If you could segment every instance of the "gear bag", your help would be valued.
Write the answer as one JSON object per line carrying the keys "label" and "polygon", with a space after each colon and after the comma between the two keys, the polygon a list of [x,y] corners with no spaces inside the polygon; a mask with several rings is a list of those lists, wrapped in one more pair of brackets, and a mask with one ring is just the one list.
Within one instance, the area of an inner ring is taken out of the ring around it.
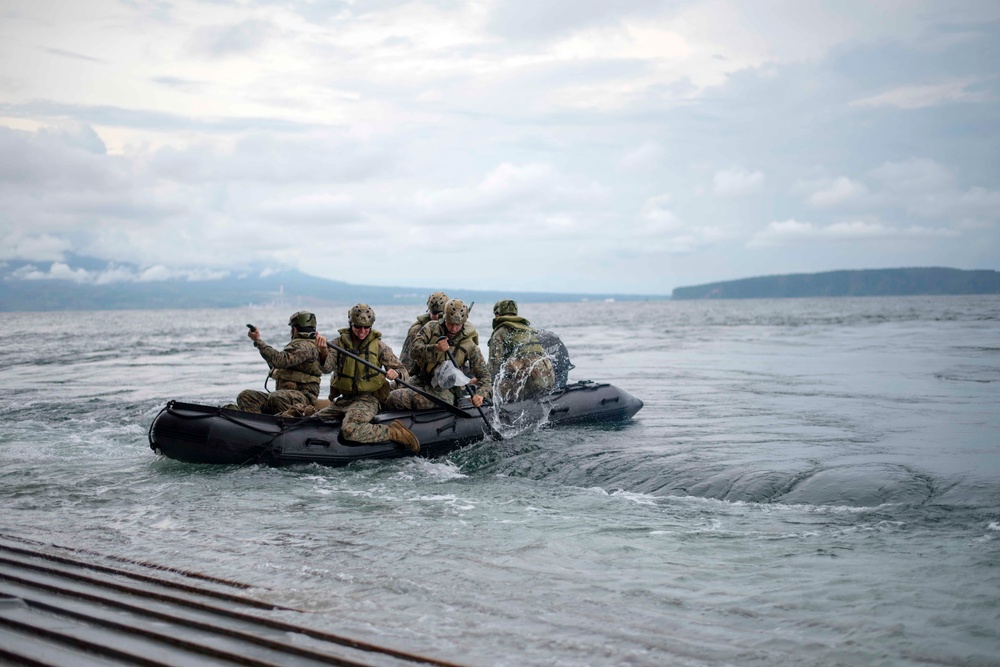
{"label": "gear bag", "polygon": [[432,377],[432,386],[442,389],[448,389],[467,385],[470,381],[450,360],[446,360],[438,365]]}
{"label": "gear bag", "polygon": [[555,388],[562,388],[566,386],[568,382],[568,374],[575,366],[571,363],[569,354],[566,347],[557,335],[549,331],[538,329],[535,333],[539,342],[552,362],[556,379]]}

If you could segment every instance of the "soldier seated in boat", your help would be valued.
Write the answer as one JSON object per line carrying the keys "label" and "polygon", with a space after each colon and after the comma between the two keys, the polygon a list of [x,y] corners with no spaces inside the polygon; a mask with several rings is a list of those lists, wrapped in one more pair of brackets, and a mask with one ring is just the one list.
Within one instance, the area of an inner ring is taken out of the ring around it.
{"label": "soldier seated in boat", "polygon": [[[389,440],[401,443],[414,453],[419,452],[419,442],[415,435],[397,420],[388,425],[374,424],[372,420],[384,406],[390,392],[389,381],[408,377],[402,364],[387,344],[382,341],[380,332],[371,328],[375,321],[375,312],[367,304],[357,304],[348,311],[349,327],[338,330],[339,336],[328,341],[324,336],[316,336],[322,372],[332,372],[330,395],[331,404],[314,414],[324,421],[341,421],[341,434],[345,440],[361,443],[383,442]],[[345,354],[338,354],[338,350],[344,350],[367,361],[375,367],[386,369],[382,373]]]}
{"label": "soldier seated in boat", "polygon": [[251,327],[246,333],[270,368],[269,377],[276,380],[276,390],[270,393],[254,390],[245,390],[238,395],[236,406],[228,405],[246,412],[279,414],[295,406],[302,408],[312,406],[319,393],[322,372],[319,361],[319,352],[315,343],[317,321],[314,314],[306,311],[298,311],[288,319],[291,330],[291,340],[280,352],[263,341],[256,327]]}
{"label": "soldier seated in boat", "polygon": [[[440,364],[451,363],[450,354],[458,368],[469,367],[477,388],[472,398],[473,405],[479,407],[491,394],[491,378],[486,362],[478,345],[478,332],[468,320],[469,309],[461,300],[453,299],[446,304],[443,318],[429,322],[422,327],[415,337],[410,352],[416,367],[414,383],[427,392],[454,406],[463,393],[461,387],[442,388],[434,385],[432,380]],[[392,409],[426,409],[436,406],[431,400],[406,387],[392,391],[388,400],[388,407]]]}
{"label": "soldier seated in boat", "polygon": [[498,394],[498,400],[504,402],[518,401],[539,396],[550,392],[554,387],[556,378],[552,362],[539,341],[536,330],[531,327],[529,321],[519,316],[516,301],[509,299],[497,301],[494,307],[493,331],[489,343],[489,371],[495,379],[495,390]]}
{"label": "soldier seated in boat", "polygon": [[438,320],[443,315],[445,306],[449,300],[447,295],[443,292],[434,292],[427,298],[427,312],[418,316],[408,331],[401,348],[400,359],[409,374],[415,376],[416,370],[410,352],[413,341],[421,328],[429,322]]}

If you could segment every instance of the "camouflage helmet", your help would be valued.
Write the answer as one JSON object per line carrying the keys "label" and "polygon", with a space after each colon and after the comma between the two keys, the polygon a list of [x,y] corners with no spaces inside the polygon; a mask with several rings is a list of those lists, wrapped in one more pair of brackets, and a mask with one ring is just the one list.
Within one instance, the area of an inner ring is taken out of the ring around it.
{"label": "camouflage helmet", "polygon": [[315,329],[317,322],[316,317],[313,313],[306,311],[299,311],[290,316],[289,322],[289,326],[294,327],[301,330],[306,328]]}
{"label": "camouflage helmet", "polygon": [[513,300],[509,299],[504,299],[499,301],[494,305],[493,312],[495,316],[500,316],[511,315],[516,316],[518,313],[517,303]]}
{"label": "camouflage helmet", "polygon": [[447,295],[443,292],[438,291],[430,295],[427,300],[427,309],[429,313],[443,313],[449,300]]}
{"label": "camouflage helmet", "polygon": [[469,308],[460,299],[451,299],[446,304],[444,312],[444,318],[446,323],[451,324],[464,324],[468,318]]}
{"label": "camouflage helmet", "polygon": [[363,327],[371,327],[375,321],[375,314],[371,307],[366,304],[360,303],[352,307],[348,312],[350,324]]}

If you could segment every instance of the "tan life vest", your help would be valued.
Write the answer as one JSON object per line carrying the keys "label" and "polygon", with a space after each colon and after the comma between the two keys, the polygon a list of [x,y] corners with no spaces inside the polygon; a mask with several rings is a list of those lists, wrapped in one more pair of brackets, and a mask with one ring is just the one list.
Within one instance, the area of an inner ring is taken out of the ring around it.
{"label": "tan life vest", "polygon": [[[276,368],[271,370],[270,376],[277,381],[278,388],[282,388],[280,383],[293,383],[300,385],[317,384],[316,390],[321,381],[322,371],[318,360],[314,359],[286,369],[280,369]],[[303,337],[292,339],[290,345],[298,348],[306,345],[315,346],[315,342],[311,339]],[[309,387],[297,386],[298,390],[303,391]]]}
{"label": "tan life vest", "polygon": [[[461,369],[468,363],[472,355],[472,350],[478,346],[478,334],[472,323],[466,322],[461,331],[455,337],[454,341],[449,341],[452,348],[452,353],[457,367]],[[427,361],[420,369],[420,379],[429,384],[438,362]],[[443,319],[432,322],[434,326],[433,340],[448,335]]]}

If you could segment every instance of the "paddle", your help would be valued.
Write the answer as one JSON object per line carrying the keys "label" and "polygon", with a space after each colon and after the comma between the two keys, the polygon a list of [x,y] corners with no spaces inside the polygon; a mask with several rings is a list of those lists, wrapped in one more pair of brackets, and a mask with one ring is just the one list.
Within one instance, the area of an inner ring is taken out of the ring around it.
{"label": "paddle", "polygon": [[[474,418],[474,415],[445,401],[434,395],[424,391],[417,387],[408,383],[397,377],[396,381],[404,386],[425,397],[456,415],[465,418]],[[343,354],[378,372],[383,375],[387,375],[385,370],[352,353],[337,346],[331,345],[327,348],[339,354]]]}
{"label": "paddle", "polygon": [[[488,420],[481,406],[475,406],[477,409],[492,439],[496,441],[504,440],[502,434],[496,429],[492,425]],[[450,361],[457,368],[459,368],[449,348],[446,353]],[[471,399],[475,394],[469,384],[465,384],[465,388],[470,398]]]}

